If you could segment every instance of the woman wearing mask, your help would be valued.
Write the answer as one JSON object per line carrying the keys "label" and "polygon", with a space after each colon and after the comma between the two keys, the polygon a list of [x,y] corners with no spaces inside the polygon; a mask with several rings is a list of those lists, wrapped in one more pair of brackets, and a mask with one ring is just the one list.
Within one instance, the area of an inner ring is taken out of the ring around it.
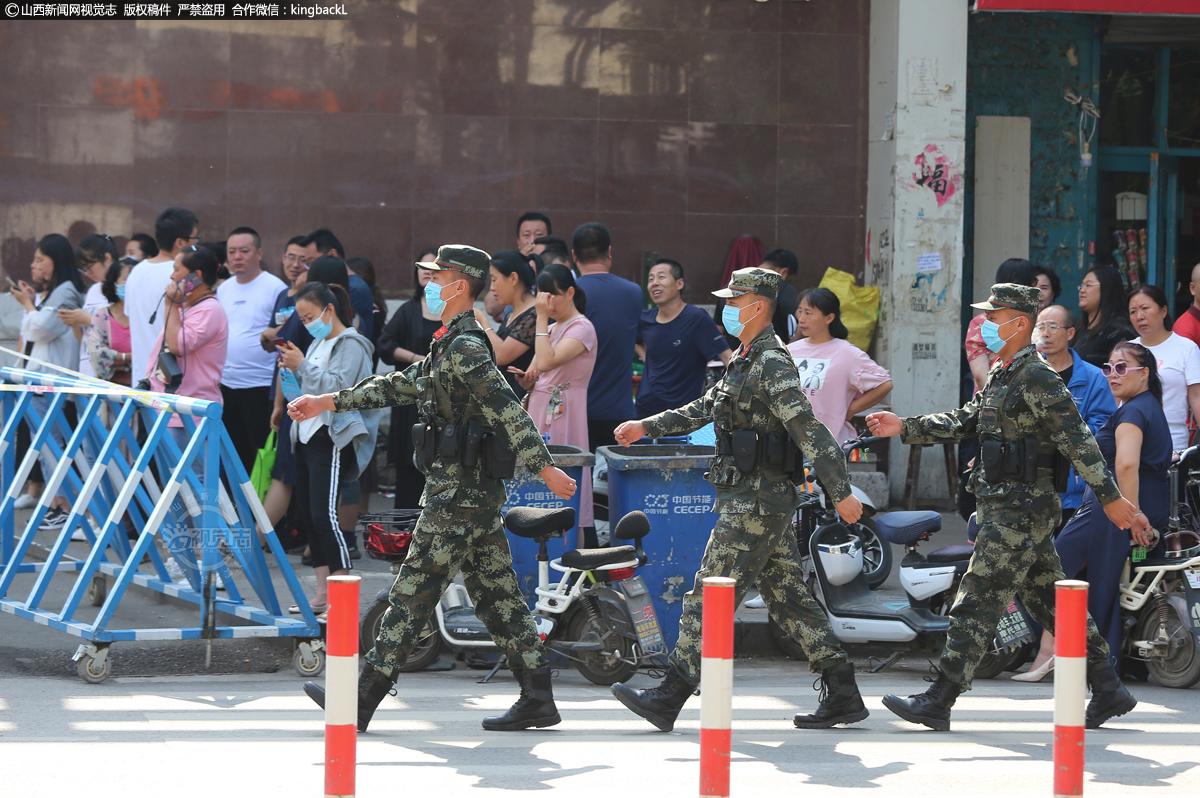
{"label": "woman wearing mask", "polygon": [[1104,363],[1116,344],[1134,338],[1136,334],[1128,319],[1128,308],[1125,299],[1125,289],[1118,270],[1110,266],[1096,266],[1085,275],[1079,289],[1079,306],[1081,313],[1081,332],[1077,333],[1074,348],[1081,358],[1098,367]]}
{"label": "woman wearing mask", "polygon": [[[1166,529],[1169,500],[1168,469],[1172,461],[1171,440],[1162,404],[1163,388],[1158,375],[1155,355],[1145,347],[1133,342],[1119,342],[1102,368],[1119,407],[1095,437],[1110,471],[1115,476],[1122,495],[1136,504],[1139,510],[1132,528],[1126,532],[1108,520],[1092,489],[1086,488],[1082,506],[1067,524],[1054,542],[1067,578],[1075,579],[1085,567],[1089,584],[1088,610],[1107,642],[1119,673],[1121,668],[1120,578],[1132,545],[1150,546],[1152,529]],[[1019,681],[1041,681],[1053,668],[1053,636],[1043,631],[1040,650],[1029,672],[1012,677]]]}
{"label": "woman wearing mask", "polygon": [[[414,284],[417,290],[412,298],[400,306],[384,328],[377,348],[381,361],[401,371],[422,360],[428,353],[435,333],[442,325],[440,317],[430,312],[425,296],[424,290],[432,275],[431,271],[414,267]],[[391,426],[389,432],[389,459],[395,467],[394,509],[417,509],[426,483],[424,476],[413,463],[412,426],[419,422],[419,409],[415,403],[391,408]],[[436,257],[437,249],[428,247],[419,257],[419,262],[432,262]]]}
{"label": "woman wearing mask", "polygon": [[[61,320],[59,312],[80,309],[84,299],[84,287],[75,263],[74,253],[67,238],[58,234],[49,234],[39,242],[31,268],[31,278],[42,285],[49,293],[39,302],[35,289],[23,280],[12,293],[25,310],[20,329],[22,339],[32,346],[28,354],[33,359],[22,365],[26,369],[54,374],[58,373],[38,361],[74,371],[79,367],[79,342],[72,329]],[[40,529],[59,529],[65,524],[69,503],[63,494],[53,498]],[[67,402],[63,410],[69,426],[73,428],[77,422],[75,402]],[[45,394],[33,397],[34,405],[43,417],[49,408],[50,400]],[[43,454],[40,462],[43,474],[50,475],[56,463]],[[54,438],[61,448],[66,443],[60,428],[55,427]]]}
{"label": "woman wearing mask", "polygon": [[839,442],[855,437],[856,433],[850,421],[855,414],[876,404],[892,390],[892,382],[888,371],[879,366],[864,352],[846,340],[848,332],[840,319],[840,300],[830,289],[814,288],[801,292],[799,308],[796,314],[800,339],[788,345],[788,349],[797,363],[805,361],[809,364],[806,374],[812,376],[805,385],[804,392],[811,402],[814,414],[829,430]]}
{"label": "woman wearing mask", "polygon": [[[362,555],[357,545],[357,523],[361,498],[359,479],[355,479],[343,486],[343,503],[338,510],[339,524],[350,552],[351,559],[360,559]],[[337,286],[349,294],[349,274],[345,262],[338,257],[325,255],[308,262],[307,282],[319,282],[331,288]],[[303,353],[307,353],[314,339],[294,312],[285,322],[277,337],[291,343]],[[285,412],[286,398],[277,385],[274,411],[272,417],[272,427],[277,430],[282,428]],[[310,552],[306,551],[300,563],[308,565]],[[352,306],[348,311],[356,322],[361,322],[354,314]],[[372,442],[377,431],[377,424],[372,430]],[[363,325],[356,323],[356,329],[361,329]],[[370,416],[377,421],[377,415]]]}
{"label": "woman wearing mask", "polygon": [[1135,290],[1129,297],[1130,321],[1140,337],[1135,340],[1153,353],[1157,361],[1157,373],[1162,385],[1161,404],[1170,428],[1172,445],[1177,453],[1184,451],[1189,445],[1189,415],[1200,420],[1200,348],[1192,341],[1171,331],[1172,324],[1163,290],[1156,286],[1144,286]]}
{"label": "woman wearing mask", "polygon": [[95,376],[90,357],[88,332],[95,312],[109,304],[102,292],[102,284],[107,274],[119,258],[115,244],[108,235],[92,234],[85,237],[76,249],[76,265],[90,286],[86,292],[82,308],[58,311],[59,318],[72,329],[80,344],[80,358],[77,371],[88,376]]}
{"label": "woman wearing mask", "polygon": [[535,306],[536,273],[528,257],[515,250],[507,250],[493,254],[490,270],[490,294],[501,307],[512,307],[497,332],[488,324],[481,324],[491,340],[496,356],[496,361],[519,399],[523,398],[526,392],[513,373],[507,370],[509,366],[521,372],[528,372],[534,356],[537,313]]}
{"label": "woman wearing mask", "polygon": [[[595,365],[597,340],[594,326],[585,316],[586,296],[567,267],[553,263],[537,275],[535,358],[529,370],[508,367],[529,393],[529,412],[539,432],[549,436],[549,444],[573,446],[588,451],[587,408],[587,389]],[[591,468],[585,468],[579,484],[581,495],[580,514],[581,546],[596,547],[593,510]]]}
{"label": "woman wearing mask", "polygon": [[[336,525],[342,483],[357,480],[362,450],[373,451],[374,437],[368,433],[361,413],[325,413],[292,425],[290,438],[294,447],[296,484],[299,492],[299,526],[308,536],[311,560],[317,580],[317,592],[310,605],[318,615],[326,611],[328,602],[327,577],[349,573],[352,564],[346,541]],[[370,375],[374,346],[353,327],[353,316],[348,292],[339,286],[310,281],[296,296],[296,315],[314,340],[306,353],[288,342],[280,347],[279,364],[295,373],[302,394],[320,395],[351,387]],[[288,611],[299,614],[301,608],[294,604]]]}
{"label": "woman wearing mask", "polygon": [[98,309],[93,315],[88,335],[88,350],[92,369],[98,378],[127,386],[131,385],[131,343],[129,327],[129,319],[124,310],[125,284],[130,271],[136,263],[132,258],[124,257],[110,267],[101,285],[101,291],[107,305]]}

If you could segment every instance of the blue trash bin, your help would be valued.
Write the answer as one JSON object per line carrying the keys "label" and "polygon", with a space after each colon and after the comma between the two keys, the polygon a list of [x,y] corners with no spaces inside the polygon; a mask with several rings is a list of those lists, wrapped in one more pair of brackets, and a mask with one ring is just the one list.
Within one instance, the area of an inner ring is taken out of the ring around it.
{"label": "blue trash bin", "polygon": [[715,450],[713,446],[649,444],[630,447],[600,447],[598,453],[606,459],[608,466],[610,522],[612,529],[627,512],[643,510],[651,522],[651,532],[642,542],[648,556],[648,564],[637,571],[645,580],[655,604],[661,628],[669,648],[673,648],[677,640],[683,595],[691,589],[710,535],[718,516],[711,511],[715,500],[715,489],[704,477]]}
{"label": "blue trash bin", "polygon": [[[563,501],[550,491],[538,475],[529,471],[522,460],[518,460],[513,479],[504,482],[509,496],[503,507],[504,514],[514,507],[559,508],[566,506],[574,508],[578,517],[581,501],[581,491],[577,490],[571,500]],[[535,588],[538,583],[538,566],[536,558],[540,546],[531,540],[507,533],[514,567],[522,593],[532,608],[536,599]],[[556,466],[564,471],[579,484],[582,484],[584,468],[594,466],[596,456],[585,450],[567,445],[547,445]],[[552,539],[547,545],[551,560],[558,558],[566,551],[580,547],[578,524],[559,539]],[[561,573],[551,569],[550,579],[553,584],[561,577]]]}

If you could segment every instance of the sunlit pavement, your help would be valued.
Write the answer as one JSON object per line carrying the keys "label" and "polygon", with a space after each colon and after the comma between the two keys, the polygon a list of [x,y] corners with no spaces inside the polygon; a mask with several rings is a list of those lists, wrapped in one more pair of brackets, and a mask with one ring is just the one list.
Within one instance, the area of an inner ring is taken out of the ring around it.
{"label": "sunlit pavement", "polygon": [[[276,674],[112,679],[92,686],[71,678],[0,677],[0,793],[13,798],[74,793],[97,796],[323,795],[323,714],[302,694],[300,677],[282,671]],[[936,733],[901,722],[880,705],[882,694],[918,692],[925,687],[915,666],[859,678],[872,717],[852,728],[803,732],[792,727],[791,716],[816,704],[805,664],[776,660],[738,663],[735,673],[732,780],[734,795],[968,795],[1052,795],[1052,684],[1017,684],[1005,678],[980,682],[956,704],[951,733]],[[661,734],[618,704],[606,690],[567,670],[554,679],[563,724],[549,730],[488,734],[479,727],[481,717],[503,711],[517,695],[516,683],[505,673],[486,685],[477,684],[481,671],[457,670],[402,676],[397,697],[385,700],[368,734],[359,736],[358,796],[479,796],[555,790],[578,796],[634,794],[672,796],[697,795],[699,698],[692,698],[673,734]],[[1088,736],[1086,795],[1195,795],[1200,755],[1200,692],[1134,684],[1140,707]],[[653,683],[642,674],[635,685]]]}

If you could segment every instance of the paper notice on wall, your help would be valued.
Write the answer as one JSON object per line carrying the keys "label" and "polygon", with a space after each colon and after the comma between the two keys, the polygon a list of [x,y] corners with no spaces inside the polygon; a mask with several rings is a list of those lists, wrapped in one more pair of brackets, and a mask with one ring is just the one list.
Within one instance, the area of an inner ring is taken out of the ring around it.
{"label": "paper notice on wall", "polygon": [[908,79],[908,90],[910,102],[915,105],[933,105],[938,97],[937,75],[938,71],[938,58],[910,58],[907,63]]}
{"label": "paper notice on wall", "polygon": [[943,268],[940,253],[930,253],[928,254],[922,254],[918,255],[918,273],[924,273],[940,271]]}

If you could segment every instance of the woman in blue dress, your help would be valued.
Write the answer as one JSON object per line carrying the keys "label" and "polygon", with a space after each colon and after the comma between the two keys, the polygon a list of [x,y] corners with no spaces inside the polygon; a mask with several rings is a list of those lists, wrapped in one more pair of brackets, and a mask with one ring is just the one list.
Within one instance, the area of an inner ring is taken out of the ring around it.
{"label": "woman in blue dress", "polygon": [[[1089,585],[1088,610],[1110,647],[1112,661],[1120,673],[1121,655],[1120,577],[1132,545],[1147,546],[1153,529],[1165,530],[1169,508],[1168,469],[1172,461],[1172,437],[1162,405],[1162,386],[1155,357],[1145,346],[1132,342],[1120,342],[1113,348],[1109,361],[1101,366],[1119,407],[1096,435],[1096,440],[1123,495],[1136,503],[1139,510],[1132,530],[1122,530],[1108,520],[1092,489],[1086,489],[1082,506],[1054,542],[1067,578],[1077,578],[1085,570]],[[1044,631],[1041,648],[1030,672],[1012,677],[1020,681],[1039,681],[1053,669],[1053,636]]]}

